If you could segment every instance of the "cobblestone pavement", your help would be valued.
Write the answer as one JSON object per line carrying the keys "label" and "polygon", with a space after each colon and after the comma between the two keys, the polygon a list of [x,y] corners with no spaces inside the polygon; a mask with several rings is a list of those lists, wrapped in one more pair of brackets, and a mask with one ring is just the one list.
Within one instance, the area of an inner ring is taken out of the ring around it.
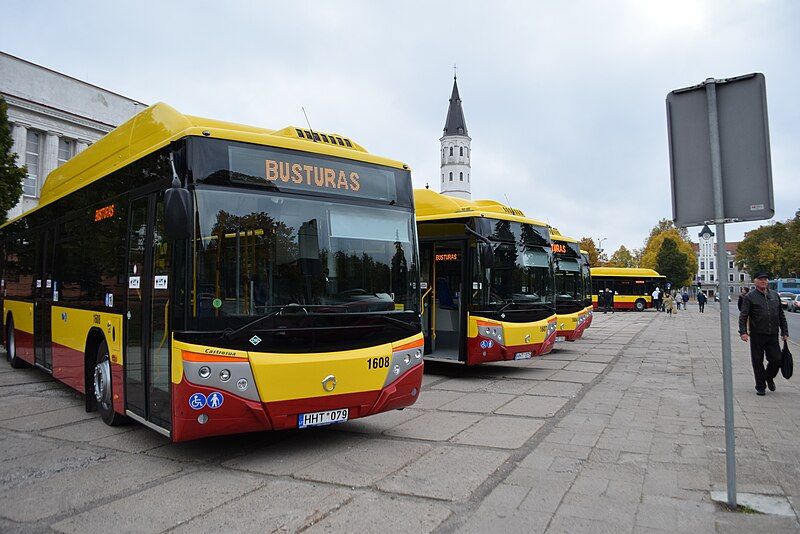
{"label": "cobblestone pavement", "polygon": [[[709,491],[726,489],[719,328],[715,307],[703,314],[691,309],[672,318],[658,312],[598,314],[582,341],[559,344],[555,352],[539,359],[466,368],[428,362],[421,399],[414,407],[322,429],[242,435],[175,444],[141,426],[106,427],[94,414],[84,414],[82,398],[37,370],[16,370],[0,365],[0,532],[249,532],[255,531],[554,532],[797,532],[798,518],[732,513],[711,503]],[[796,511],[800,505],[800,391],[795,381],[778,380],[778,391],[759,398],[754,395],[747,345],[733,338],[739,490],[786,496]]]}

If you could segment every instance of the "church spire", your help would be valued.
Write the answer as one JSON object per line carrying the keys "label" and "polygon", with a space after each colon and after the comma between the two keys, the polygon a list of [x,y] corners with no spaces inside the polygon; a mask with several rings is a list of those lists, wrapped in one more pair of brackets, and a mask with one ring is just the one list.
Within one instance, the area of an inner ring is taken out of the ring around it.
{"label": "church spire", "polygon": [[454,73],[454,84],[449,102],[449,106],[446,121],[444,128],[444,136],[453,135],[468,135],[457,84],[457,79]]}
{"label": "church spire", "polygon": [[441,145],[441,193],[464,199],[471,199],[471,182],[470,178],[471,168],[471,139],[468,135],[456,78],[454,72],[454,81],[443,135],[440,139]]}

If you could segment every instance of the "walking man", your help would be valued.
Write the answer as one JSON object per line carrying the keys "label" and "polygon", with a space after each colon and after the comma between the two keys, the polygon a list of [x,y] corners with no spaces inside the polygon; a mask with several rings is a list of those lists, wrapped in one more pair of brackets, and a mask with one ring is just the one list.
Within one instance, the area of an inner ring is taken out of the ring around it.
{"label": "walking man", "polygon": [[683,309],[687,311],[687,305],[689,300],[689,296],[688,291],[684,290],[681,299],[683,303]]}
{"label": "walking man", "polygon": [[660,305],[661,293],[660,289],[657,285],[656,287],[652,293],[651,297],[652,295],[653,307],[657,310],[655,311],[660,311]]}
{"label": "walking man", "polygon": [[702,292],[698,290],[697,296],[697,300],[699,307],[699,311],[700,313],[704,313],[704,309],[707,299],[706,295]]}
{"label": "walking man", "polygon": [[[754,282],[756,290],[748,292],[742,299],[742,305],[739,320],[739,333],[742,340],[750,343],[751,359],[755,381],[756,395],[763,396],[767,387],[771,391],[775,391],[774,378],[779,372],[782,357],[778,337],[779,332],[784,341],[788,339],[788,326],[778,293],[768,288],[768,275],[764,271],[756,274]],[[764,363],[765,356],[767,361],[767,365],[765,370]]]}

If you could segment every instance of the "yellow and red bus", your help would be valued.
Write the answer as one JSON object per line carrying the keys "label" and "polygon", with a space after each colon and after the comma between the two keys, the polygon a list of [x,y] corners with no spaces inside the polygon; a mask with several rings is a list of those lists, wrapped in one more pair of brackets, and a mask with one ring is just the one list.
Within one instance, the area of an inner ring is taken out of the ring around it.
{"label": "yellow and red bus", "polygon": [[580,338],[587,325],[588,314],[585,297],[585,289],[584,260],[581,254],[578,240],[561,234],[556,228],[550,227],[553,253],[555,280],[555,298],[558,327],[556,341],[574,341]]}
{"label": "yellow and red bus", "polygon": [[582,261],[583,297],[584,295],[585,312],[586,316],[584,330],[592,324],[593,318],[593,312],[594,308],[592,300],[592,282],[589,255],[588,251],[580,250]]}
{"label": "yellow and red bus", "polygon": [[331,424],[413,404],[419,395],[423,373],[416,229],[410,171],[404,164],[372,155],[348,137],[291,127],[276,131],[184,115],[163,103],[151,106],[51,173],[43,186],[40,207],[0,227],[3,335],[11,366],[34,365],[85,395],[87,411],[98,410],[110,426],[133,419],[177,441],[215,435]]}
{"label": "yellow and red bus", "polygon": [[415,206],[420,239],[422,307],[426,357],[473,365],[493,361],[526,359],[551,352],[555,339],[556,320],[554,304],[551,244],[547,225],[527,217],[520,211],[489,200],[465,200],[423,189],[415,191]]}
{"label": "yellow and red bus", "polygon": [[[605,305],[605,296],[609,291],[613,292],[613,310],[629,310],[642,311],[653,306],[652,293],[657,286],[663,293],[665,289],[666,278],[654,270],[642,268],[592,267],[591,272],[593,292],[592,301],[595,309],[603,309]],[[602,294],[602,299],[597,295]]]}

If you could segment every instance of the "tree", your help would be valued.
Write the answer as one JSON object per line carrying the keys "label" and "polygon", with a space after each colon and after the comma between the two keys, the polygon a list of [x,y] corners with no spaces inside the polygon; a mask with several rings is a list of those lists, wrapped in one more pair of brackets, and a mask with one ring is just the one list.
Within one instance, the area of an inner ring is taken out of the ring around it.
{"label": "tree", "polygon": [[620,246],[612,255],[607,265],[611,267],[623,267],[630,268],[638,266],[633,254],[623,245]]}
{"label": "tree", "polygon": [[744,238],[737,248],[737,266],[752,276],[760,271],[766,271],[774,277],[796,277],[800,268],[800,209],[792,219],[763,226],[746,233]]}
{"label": "tree", "polygon": [[657,270],[657,256],[665,240],[669,239],[675,243],[679,251],[683,253],[687,269],[691,274],[697,271],[697,259],[696,254],[691,242],[682,238],[679,231],[674,228],[657,233],[649,239],[641,255],[640,267],[648,268]]}
{"label": "tree", "polygon": [[590,267],[596,267],[601,265],[599,252],[596,247],[592,238],[588,237],[583,237],[580,241],[580,249],[588,252],[588,254]]}
{"label": "tree", "polygon": [[691,263],[687,262],[687,255],[679,249],[678,241],[670,237],[666,237],[663,241],[657,253],[655,266],[657,271],[662,275],[666,277],[667,281],[671,283],[673,288],[678,288],[690,284],[692,280],[694,262]]}
{"label": "tree", "polygon": [[651,231],[647,241],[651,240],[653,238],[657,235],[665,231],[676,229],[680,237],[680,238],[688,242],[689,238],[688,230],[685,228],[676,228],[674,224],[671,220],[665,218],[661,219]]}
{"label": "tree", "polygon": [[7,105],[4,99],[0,96],[0,223],[5,222],[8,211],[17,204],[22,193],[22,183],[27,171],[24,167],[20,168],[16,164],[17,155],[12,152],[13,144],[7,114]]}

